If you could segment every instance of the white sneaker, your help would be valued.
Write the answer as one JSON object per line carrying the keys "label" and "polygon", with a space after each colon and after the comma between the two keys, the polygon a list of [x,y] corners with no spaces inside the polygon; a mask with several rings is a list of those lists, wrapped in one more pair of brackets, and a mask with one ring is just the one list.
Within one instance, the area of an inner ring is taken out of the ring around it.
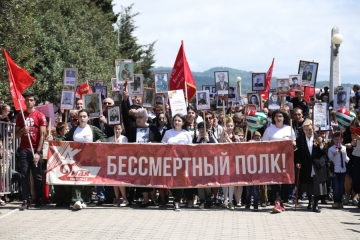
{"label": "white sneaker", "polygon": [[229,203],[228,206],[230,210],[235,210],[234,204],[233,203]]}
{"label": "white sneaker", "polygon": [[85,202],[81,204],[81,208],[84,209],[82,208],[87,208],[87,204]]}
{"label": "white sneaker", "polygon": [[227,208],[229,203],[228,200],[224,200],[223,204],[222,202],[222,207],[225,208]]}
{"label": "white sneaker", "polygon": [[178,203],[175,203],[174,206],[174,211],[181,211],[180,207]]}
{"label": "white sneaker", "polygon": [[73,206],[73,207],[75,210],[79,210],[83,207],[80,206],[82,205],[80,201],[76,201]]}
{"label": "white sneaker", "polygon": [[129,203],[127,200],[123,200],[123,202],[119,205],[122,207],[124,207],[130,204]]}

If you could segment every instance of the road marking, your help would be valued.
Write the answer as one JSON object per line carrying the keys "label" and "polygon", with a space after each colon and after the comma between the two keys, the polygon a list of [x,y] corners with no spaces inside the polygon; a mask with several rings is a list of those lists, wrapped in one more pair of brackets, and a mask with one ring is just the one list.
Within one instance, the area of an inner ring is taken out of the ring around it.
{"label": "road marking", "polygon": [[0,216],[0,219],[5,217],[17,211],[19,211],[19,209],[14,209],[16,210],[13,210],[10,212],[4,215]]}

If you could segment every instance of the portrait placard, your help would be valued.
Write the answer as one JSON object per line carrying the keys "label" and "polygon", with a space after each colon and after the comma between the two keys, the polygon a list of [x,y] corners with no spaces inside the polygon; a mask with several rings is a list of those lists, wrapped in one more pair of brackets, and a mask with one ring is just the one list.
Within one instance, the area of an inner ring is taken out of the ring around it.
{"label": "portrait placard", "polygon": [[[216,92],[215,86],[211,85],[203,85],[202,88],[202,90],[206,90],[209,91],[209,95],[210,99],[214,99],[215,96],[214,96]],[[212,88],[214,88],[214,92],[212,92]]]}
{"label": "portrait placard", "polygon": [[130,105],[137,104],[141,105],[142,107],[143,95],[129,95],[129,99]]}
{"label": "portrait placard", "polygon": [[68,110],[72,110],[74,109],[75,91],[67,90],[62,90],[61,95],[61,97],[60,108]]}
{"label": "portrait placard", "polygon": [[248,105],[257,105],[256,110],[259,111],[261,110],[261,98],[259,93],[247,93]]}
{"label": "portrait placard", "polygon": [[115,64],[116,74],[118,81],[128,81],[128,83],[133,81],[134,73],[134,64],[132,60],[133,59],[122,59],[118,60],[115,60]]}
{"label": "portrait placard", "polygon": [[197,110],[206,110],[210,109],[210,98],[208,89],[203,91],[197,91],[196,94],[196,102]]}
{"label": "portrait placard", "polygon": [[225,98],[225,108],[229,107],[228,106],[228,94],[217,94],[216,97],[216,108],[223,108],[223,101],[222,97],[225,96],[226,100]]}
{"label": "portrait placard", "polygon": [[280,107],[281,101],[280,103],[280,98],[277,93],[276,91],[270,91],[268,94],[268,109],[280,109],[281,105]]}
{"label": "portrait placard", "polygon": [[128,90],[129,94],[143,94],[143,74],[134,74],[134,81],[129,83]]}
{"label": "portrait placard", "polygon": [[115,106],[113,107],[108,107],[107,114],[108,118],[107,119],[108,125],[116,125],[121,124],[121,117],[120,110],[120,106]]}
{"label": "portrait placard", "polygon": [[107,87],[105,86],[96,86],[98,87],[94,87],[94,92],[96,93],[100,93],[101,95],[102,100],[106,98],[107,98]]}
{"label": "portrait placard", "polygon": [[278,78],[277,81],[277,88],[278,96],[289,96],[290,94],[289,79],[287,78]]}
{"label": "portrait placard", "polygon": [[158,72],[154,74],[155,85],[156,93],[167,92],[169,90],[168,83],[168,73],[166,72]]}
{"label": "portrait placard", "polygon": [[119,84],[121,83],[116,79],[118,78],[111,78],[112,91],[123,91],[123,84]]}
{"label": "portrait placard", "polygon": [[327,103],[323,102],[316,102],[313,108],[313,119],[314,129],[315,131],[320,130],[330,130],[329,117],[329,113]]}
{"label": "portrait placard", "polygon": [[333,103],[334,107],[334,111],[335,109],[336,111],[342,107],[349,109],[350,105],[350,91],[351,93],[350,87],[342,87],[343,90],[337,88],[336,95],[334,95],[334,99]]}
{"label": "portrait placard", "polygon": [[84,109],[88,110],[90,115],[89,117],[92,118],[97,118],[101,115],[103,114],[102,111],[102,105],[101,96],[99,92],[98,93],[84,94],[83,97]]}
{"label": "portrait placard", "polygon": [[166,105],[168,102],[168,92],[163,92],[165,93],[156,93],[156,105],[161,104],[159,105],[164,105],[162,104]]}
{"label": "portrait placard", "polygon": [[121,106],[123,96],[123,92],[121,91],[112,91],[112,95],[111,93],[112,97],[111,98],[113,99],[115,107],[116,106]]}
{"label": "portrait placard", "polygon": [[300,59],[299,65],[298,74],[301,74],[302,86],[306,86],[315,87],[316,83],[318,68],[319,63],[301,60]]}
{"label": "portrait placard", "polygon": [[[139,143],[145,143],[149,142],[150,128],[148,127],[140,128],[142,127],[137,127],[136,130],[137,131],[136,136],[136,142]],[[145,89],[144,90],[145,92]]]}
{"label": "portrait placard", "polygon": [[35,109],[43,113],[46,118],[47,123],[49,123],[49,119],[51,119],[51,124],[53,125],[55,124],[55,120],[54,109],[53,104],[45,104],[43,105],[35,106]]}
{"label": "portrait placard", "polygon": [[289,77],[290,87],[291,91],[301,91],[302,89],[302,75],[300,74],[292,74],[294,75],[289,75]]}
{"label": "portrait placard", "polygon": [[170,91],[168,93],[169,97],[169,101],[172,112],[172,117],[177,114],[179,113],[183,115],[187,115],[187,108],[186,104],[183,90],[181,89],[182,90],[178,90]]}
{"label": "portrait placard", "polygon": [[266,73],[252,73],[252,91],[264,91],[265,89],[265,87]]}
{"label": "portrait placard", "polygon": [[70,86],[75,87],[76,85],[77,77],[78,73],[78,69],[76,68],[65,68],[64,71],[64,85],[66,86]]}
{"label": "portrait placard", "polygon": [[215,71],[214,74],[215,86],[216,92],[218,95],[225,94],[227,95],[229,90],[229,78],[228,71]]}
{"label": "portrait placard", "polygon": [[143,96],[142,105],[144,107],[154,107],[155,105],[155,89],[149,88],[144,88],[143,92]]}
{"label": "portrait placard", "polygon": [[102,80],[96,80],[93,82],[93,86],[96,87],[104,86],[104,81]]}

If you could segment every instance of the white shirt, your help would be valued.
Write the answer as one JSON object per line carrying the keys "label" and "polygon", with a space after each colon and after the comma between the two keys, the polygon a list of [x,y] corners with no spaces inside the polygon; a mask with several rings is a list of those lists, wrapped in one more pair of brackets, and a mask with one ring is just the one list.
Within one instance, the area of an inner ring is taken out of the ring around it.
{"label": "white shirt", "polygon": [[81,128],[79,125],[76,129],[73,136],[74,142],[81,142],[85,143],[89,142],[93,142],[93,134],[91,129],[89,125],[88,124],[85,128]]}
{"label": "white shirt", "polygon": [[[334,154],[337,150],[337,147],[338,146],[334,145],[328,149],[328,156],[331,161],[333,161],[334,165],[334,172],[337,173],[342,173],[346,172],[346,164],[349,160],[346,153],[346,148],[345,146],[341,146],[341,150],[334,156]],[[341,167],[341,153],[343,157],[343,167]]]}
{"label": "white shirt", "polygon": [[[266,129],[263,136],[263,141],[278,140],[289,140],[293,139],[294,140],[296,139],[295,134],[293,130],[290,126],[284,124],[282,128],[277,128],[276,125],[271,125],[268,127]],[[291,138],[291,133],[293,136],[293,138]]]}
{"label": "white shirt", "polygon": [[[128,143],[128,138],[126,136],[120,135],[117,139],[117,143]],[[110,137],[108,138],[108,142],[115,142],[114,139],[115,136]]]}
{"label": "white shirt", "polygon": [[185,130],[177,131],[173,129],[169,129],[171,130],[166,131],[164,136],[162,140],[163,143],[178,144],[191,144],[192,142],[192,138],[190,132],[189,132]]}

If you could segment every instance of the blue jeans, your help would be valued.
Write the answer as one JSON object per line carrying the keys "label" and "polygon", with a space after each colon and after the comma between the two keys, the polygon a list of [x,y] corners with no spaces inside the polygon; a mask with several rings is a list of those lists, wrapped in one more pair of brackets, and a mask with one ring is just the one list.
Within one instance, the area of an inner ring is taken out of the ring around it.
{"label": "blue jeans", "polygon": [[249,205],[251,204],[251,195],[255,196],[254,197],[254,206],[258,206],[259,198],[259,187],[258,185],[255,185],[251,186],[245,186],[246,190],[246,204]]}
{"label": "blue jeans", "polygon": [[334,203],[342,203],[342,195],[344,194],[345,190],[344,185],[345,177],[346,173],[334,173],[333,181],[333,185]]}
{"label": "blue jeans", "polygon": [[31,169],[34,183],[34,187],[36,195],[36,202],[40,202],[43,196],[42,179],[42,154],[40,154],[40,158],[38,163],[38,167],[36,167],[33,161],[33,155],[31,150],[24,149],[20,148],[18,148],[20,169],[21,179],[21,181],[20,179],[22,189],[21,194],[22,200],[25,201],[25,200],[29,202],[31,201],[30,194],[30,171]]}

